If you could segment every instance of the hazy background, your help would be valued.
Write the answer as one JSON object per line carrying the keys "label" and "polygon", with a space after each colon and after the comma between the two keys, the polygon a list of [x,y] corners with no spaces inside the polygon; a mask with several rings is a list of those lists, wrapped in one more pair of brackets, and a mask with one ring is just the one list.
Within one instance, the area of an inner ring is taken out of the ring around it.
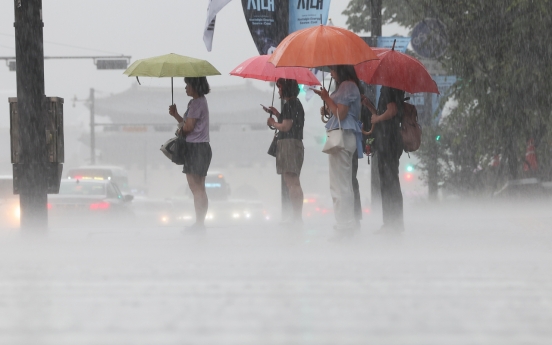
{"label": "hazy background", "polygon": [[[247,85],[267,93],[265,99],[250,99],[251,104],[257,108],[260,101],[268,105],[272,88],[269,83],[230,76],[229,72],[247,58],[258,55],[244,18],[241,1],[233,0],[218,14],[212,51],[208,52],[202,39],[208,2],[187,0],[173,1],[47,1],[43,1],[44,43],[44,56],[130,55],[134,60],[170,53],[175,53],[209,60],[223,75],[208,78],[212,87]],[[127,90],[136,84],[136,80],[123,75],[123,70],[97,70],[91,59],[83,60],[45,60],[45,95],[64,98],[65,144],[65,169],[89,163],[90,154],[88,146],[89,110],[83,103],[89,96],[90,89],[94,87],[96,100]],[[0,66],[0,99],[5,99],[0,111],[0,174],[11,174],[9,151],[9,109],[7,98],[16,96],[16,73],[9,71],[7,66]],[[262,167],[257,166],[253,176],[268,175],[270,180],[253,181],[264,201],[279,203],[279,179],[274,170],[274,164],[267,163],[270,157],[265,154],[272,134],[267,129],[265,135],[252,139],[250,149],[259,153]],[[130,184],[150,189],[150,195],[164,197],[171,193],[171,187],[166,184],[167,180],[177,180],[185,184],[180,168],[172,166],[156,177],[155,172],[148,173],[147,182],[142,166],[130,168]],[[15,56],[15,43],[13,21],[13,1],[4,1],[0,6],[0,56]],[[322,105],[317,96],[308,102],[302,100],[307,113],[305,144],[311,145],[314,136],[323,132],[317,109]],[[305,179],[307,193],[328,193],[327,172],[316,172],[317,179]],[[247,169],[224,168],[223,172],[234,189],[242,186],[251,174]],[[148,105],[158,118],[158,122],[171,122],[166,110],[171,99],[167,89],[165,99],[157,99]],[[349,0],[332,0],[329,15],[335,25],[345,27],[346,17],[341,14]],[[189,99],[183,89],[184,84],[181,78],[176,78],[175,83],[175,102],[182,112]],[[369,166],[362,159],[359,172],[365,203],[369,198]],[[151,87],[170,88],[169,78],[141,78],[142,88]],[[326,157],[318,147],[313,147],[306,157],[317,161],[305,164],[327,166]],[[395,25],[383,27],[383,35],[408,34],[405,29]],[[167,137],[148,144],[151,150],[150,156],[161,156],[158,148],[171,134],[167,132]],[[413,195],[424,194],[424,189],[416,178],[412,184]],[[97,111],[96,122],[105,122],[109,120]],[[216,153],[211,167],[219,170]],[[98,127],[96,131],[99,143],[102,128]],[[263,122],[264,114],[259,111],[259,121]],[[212,139],[220,134],[211,132]],[[167,179],[167,173],[173,174]]]}
{"label": "hazy background", "polygon": [[[413,188],[404,182],[406,233],[400,237],[375,236],[372,232],[382,224],[379,212],[365,214],[360,232],[350,241],[331,242],[333,214],[306,220],[302,231],[284,229],[275,222],[208,225],[205,236],[182,235],[180,226],[81,226],[51,227],[45,236],[29,236],[0,225],[0,344],[72,344],[387,344],[391,345],[550,344],[552,337],[552,246],[550,200],[449,200],[435,204],[424,200],[425,187]],[[223,75],[208,79],[213,87],[245,85],[243,80],[227,74],[242,61],[257,54],[244,19],[240,1],[233,0],[218,14],[212,52],[208,53],[202,40],[207,1],[113,1],[56,0],[43,2],[44,55],[131,55],[134,60],[173,52],[209,60]],[[97,71],[91,60],[46,60],[45,65],[46,95],[64,97],[66,167],[86,163],[90,153],[80,138],[88,133],[89,110],[79,100],[73,108],[72,97],[84,101],[93,87],[98,98],[125,91],[136,82],[119,71]],[[244,181],[268,187],[258,192],[278,205],[280,182],[272,163],[244,167],[229,167],[225,174],[234,188]],[[8,97],[16,97],[16,74],[0,65],[0,174],[10,174]],[[0,2],[0,56],[14,56],[13,0]],[[315,186],[328,191],[326,155],[314,150],[310,157],[321,157],[323,163],[301,176],[307,192],[313,192]],[[345,26],[346,18],[340,15],[349,0],[332,0],[329,15],[335,25]],[[323,128],[318,115],[312,113],[320,104],[316,99],[306,102],[309,131]],[[364,203],[369,195],[369,167],[364,159],[358,163]],[[142,86],[168,88],[170,79],[141,78]],[[175,80],[175,103],[187,103],[182,80]],[[179,167],[170,166],[171,177],[164,184],[185,183]],[[383,26],[383,35],[408,34],[403,28]],[[142,184],[144,172],[133,168],[130,183]],[[270,132],[266,130],[266,141],[252,148],[266,156]],[[251,81],[251,86],[271,95],[269,83]],[[159,106],[159,118],[164,120],[171,95],[166,94],[166,105]],[[152,143],[156,154],[161,143]]]}

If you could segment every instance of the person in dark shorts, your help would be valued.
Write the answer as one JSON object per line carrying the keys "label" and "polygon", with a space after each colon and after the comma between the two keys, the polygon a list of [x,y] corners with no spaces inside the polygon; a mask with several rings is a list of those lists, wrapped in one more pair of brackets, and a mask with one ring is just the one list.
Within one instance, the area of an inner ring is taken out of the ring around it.
{"label": "person in dark shorts", "polygon": [[288,222],[284,222],[285,225],[298,226],[302,225],[303,192],[300,182],[300,174],[304,159],[303,133],[304,121],[304,110],[302,105],[298,98],[299,90],[298,84],[296,80],[279,78],[277,82],[280,98],[284,100],[284,104],[281,113],[275,108],[271,106],[265,110],[273,114],[277,117],[278,121],[271,117],[267,118],[267,125],[275,128],[279,131],[278,135],[276,155],[276,169],[278,174],[282,175],[288,191],[293,211],[293,218]]}
{"label": "person in dark shorts", "polygon": [[208,208],[208,199],[205,188],[205,179],[212,157],[212,153],[209,141],[209,112],[208,105],[205,95],[211,91],[208,83],[206,77],[186,77],[184,80],[186,84],[185,93],[193,99],[189,101],[186,113],[182,116],[179,115],[175,104],[169,106],[169,114],[175,118],[179,123],[178,127],[182,134],[186,136],[186,152],[184,161],[183,172],[186,176],[189,187],[193,195],[196,218],[196,222],[186,230],[205,230],[204,223]]}

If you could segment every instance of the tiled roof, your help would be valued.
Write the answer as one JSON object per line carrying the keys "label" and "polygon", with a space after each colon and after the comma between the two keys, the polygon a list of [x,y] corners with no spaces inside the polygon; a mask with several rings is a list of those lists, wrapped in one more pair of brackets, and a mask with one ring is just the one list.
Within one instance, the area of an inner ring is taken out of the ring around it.
{"label": "tiled roof", "polygon": [[[174,124],[174,120],[167,114],[171,99],[171,88],[150,87],[135,85],[126,91],[103,98],[95,98],[95,114],[109,117],[113,123],[163,123]],[[211,124],[266,124],[266,115],[258,104],[261,103],[269,105],[272,100],[272,92],[260,90],[247,82],[242,85],[219,87],[211,87],[211,91],[206,97],[208,101]],[[174,88],[174,97],[180,114],[184,113],[189,98],[186,94],[184,88]],[[274,101],[279,102],[277,94]]]}

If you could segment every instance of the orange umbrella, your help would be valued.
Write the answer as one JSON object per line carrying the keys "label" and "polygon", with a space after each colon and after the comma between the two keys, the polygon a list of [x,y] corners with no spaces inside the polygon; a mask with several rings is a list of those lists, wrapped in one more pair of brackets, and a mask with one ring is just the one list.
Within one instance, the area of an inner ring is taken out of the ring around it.
{"label": "orange umbrella", "polygon": [[356,34],[348,30],[333,26],[320,25],[297,31],[287,36],[278,46],[268,61],[278,67],[307,67],[311,68],[316,67],[334,65],[355,65],[368,60],[377,60],[378,58],[369,46]]}

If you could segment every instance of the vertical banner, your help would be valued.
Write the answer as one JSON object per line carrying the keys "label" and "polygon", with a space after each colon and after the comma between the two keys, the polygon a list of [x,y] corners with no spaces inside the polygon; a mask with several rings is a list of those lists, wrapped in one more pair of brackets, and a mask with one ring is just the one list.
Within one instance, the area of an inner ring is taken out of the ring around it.
{"label": "vertical banner", "polygon": [[204,34],[203,39],[207,49],[210,52],[212,48],[212,42],[214,33],[216,18],[217,13],[227,4],[232,0],[210,0],[207,11],[207,17],[204,30]]}
{"label": "vertical banner", "polygon": [[289,0],[289,33],[313,26],[327,23],[330,3],[330,0]]}
{"label": "vertical banner", "polygon": [[255,44],[260,55],[264,55],[271,54],[277,46],[288,34],[289,1],[294,0],[242,0],[242,5],[246,21]]}

